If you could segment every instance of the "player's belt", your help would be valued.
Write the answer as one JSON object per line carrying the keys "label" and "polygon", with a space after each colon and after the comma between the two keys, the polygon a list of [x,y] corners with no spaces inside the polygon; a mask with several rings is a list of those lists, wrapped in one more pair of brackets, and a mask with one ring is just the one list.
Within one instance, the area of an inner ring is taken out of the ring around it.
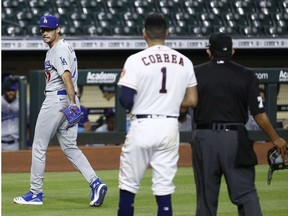
{"label": "player's belt", "polygon": [[177,118],[177,116],[170,116],[162,115],[148,114],[143,114],[139,115],[134,115],[133,114],[132,119],[133,117],[137,119],[150,118]]}
{"label": "player's belt", "polygon": [[[67,95],[67,91],[65,90],[59,90],[57,91],[45,91],[45,94],[54,93],[52,94],[61,95]],[[75,94],[76,96],[76,91]]]}
{"label": "player's belt", "polygon": [[57,95],[67,95],[67,94],[66,90],[59,90],[58,92],[57,90]]}
{"label": "player's belt", "polygon": [[6,140],[2,140],[1,143],[7,144],[11,144],[15,143],[16,140],[9,140],[11,141]]}
{"label": "player's belt", "polygon": [[196,129],[200,129],[215,130],[237,130],[241,127],[244,127],[244,124],[240,123],[232,123],[234,124],[228,123],[213,123],[209,124],[198,124],[196,125]]}

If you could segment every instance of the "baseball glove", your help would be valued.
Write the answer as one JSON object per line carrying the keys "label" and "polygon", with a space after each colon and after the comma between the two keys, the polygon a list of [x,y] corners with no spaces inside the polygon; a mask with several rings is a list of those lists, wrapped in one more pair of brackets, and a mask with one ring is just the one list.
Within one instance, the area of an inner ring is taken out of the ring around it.
{"label": "baseball glove", "polygon": [[61,113],[62,111],[68,121],[68,125],[66,126],[66,130],[78,123],[82,118],[83,117],[83,113],[81,111],[77,106],[78,105],[72,104],[60,110]]}

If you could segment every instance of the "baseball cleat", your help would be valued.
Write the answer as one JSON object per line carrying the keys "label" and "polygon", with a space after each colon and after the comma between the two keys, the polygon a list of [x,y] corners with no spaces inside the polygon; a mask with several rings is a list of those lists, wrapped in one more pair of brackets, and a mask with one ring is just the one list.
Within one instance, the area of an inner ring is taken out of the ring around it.
{"label": "baseball cleat", "polygon": [[102,205],[103,202],[106,195],[107,191],[108,188],[106,184],[103,183],[100,179],[101,178],[98,178],[90,185],[91,189],[91,199],[90,206],[94,206],[98,207]]}
{"label": "baseball cleat", "polygon": [[14,202],[18,204],[35,205],[42,205],[43,203],[43,197],[44,197],[43,193],[40,193],[36,195],[34,194],[30,191],[28,192],[24,195],[21,197],[15,197],[13,200]]}

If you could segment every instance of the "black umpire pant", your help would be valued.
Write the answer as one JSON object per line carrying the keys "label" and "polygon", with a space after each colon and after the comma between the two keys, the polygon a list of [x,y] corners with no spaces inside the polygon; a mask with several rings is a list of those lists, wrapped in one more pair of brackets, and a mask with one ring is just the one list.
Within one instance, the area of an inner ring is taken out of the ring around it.
{"label": "black umpire pant", "polygon": [[192,160],[197,193],[197,201],[196,216],[217,216],[218,200],[222,174],[224,176],[227,184],[229,196],[232,203],[238,206],[238,210],[239,216],[262,216],[259,200],[254,182],[255,182],[255,166],[245,167],[239,167],[235,166],[238,147],[238,134],[237,130],[225,130],[201,129],[195,131],[194,138],[192,142]]}

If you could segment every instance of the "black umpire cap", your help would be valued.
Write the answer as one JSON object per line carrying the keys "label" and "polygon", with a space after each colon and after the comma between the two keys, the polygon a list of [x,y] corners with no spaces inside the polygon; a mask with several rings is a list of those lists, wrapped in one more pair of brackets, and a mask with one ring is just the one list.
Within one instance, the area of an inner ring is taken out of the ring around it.
{"label": "black umpire cap", "polygon": [[213,52],[218,52],[227,53],[231,54],[232,46],[232,39],[229,35],[222,33],[215,33],[211,35],[210,34],[209,40],[209,44],[208,46],[212,53]]}

